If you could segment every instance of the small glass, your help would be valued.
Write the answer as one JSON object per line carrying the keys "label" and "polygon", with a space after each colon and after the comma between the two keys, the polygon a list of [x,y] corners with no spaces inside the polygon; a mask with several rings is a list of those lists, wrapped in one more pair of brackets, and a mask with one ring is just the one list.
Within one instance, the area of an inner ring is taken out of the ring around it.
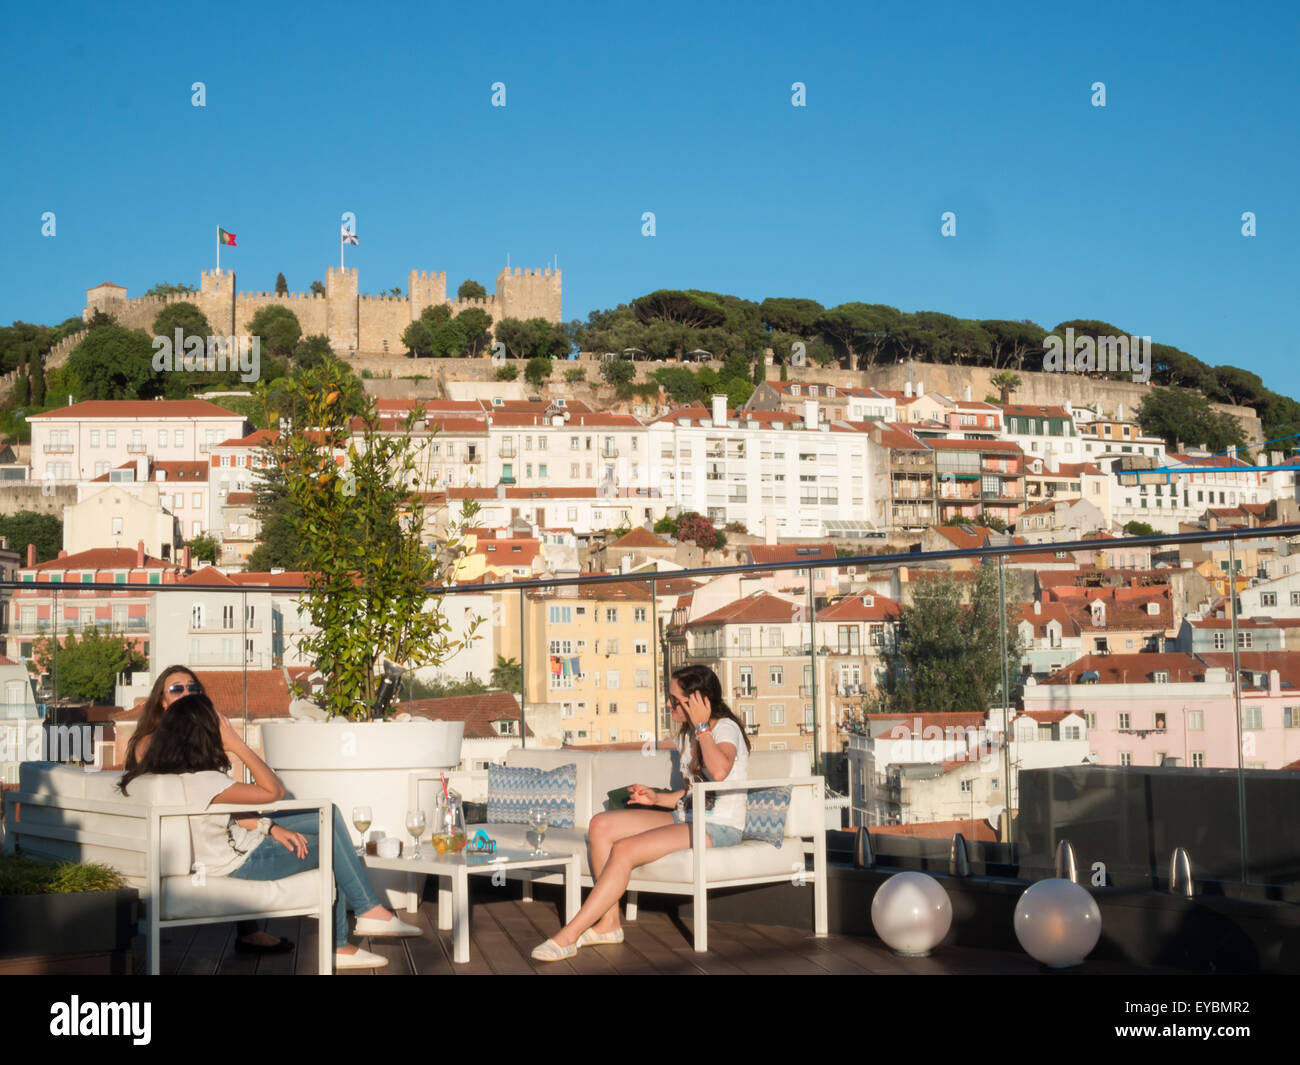
{"label": "small glass", "polygon": [[352,809],[352,820],[353,826],[361,834],[361,844],[356,850],[358,857],[365,857],[365,846],[366,842],[365,835],[373,821],[371,808],[367,806],[357,806]]}
{"label": "small glass", "polygon": [[420,849],[420,836],[424,833],[427,823],[426,816],[423,810],[408,810],[406,817],[406,829],[415,841],[413,852],[410,856],[411,860],[419,860],[422,856]]}
{"label": "small glass", "polygon": [[545,834],[549,826],[549,812],[544,809],[537,808],[530,810],[528,823],[533,829],[537,836],[537,843],[532,853],[534,857],[548,856],[548,852],[542,849]]}

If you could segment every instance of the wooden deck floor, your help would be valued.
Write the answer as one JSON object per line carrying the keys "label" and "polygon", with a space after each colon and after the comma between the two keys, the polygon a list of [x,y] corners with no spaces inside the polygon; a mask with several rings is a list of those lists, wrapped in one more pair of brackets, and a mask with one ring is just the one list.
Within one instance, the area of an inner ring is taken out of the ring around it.
{"label": "wooden deck floor", "polygon": [[[451,933],[438,931],[436,901],[424,900],[417,915],[400,915],[425,930],[423,937],[404,939],[352,938],[355,943],[390,960],[386,968],[345,972],[339,975],[509,974],[586,975],[714,974],[747,975],[794,974],[819,975],[1036,974],[1048,971],[1024,954],[943,946],[928,958],[899,958],[873,937],[832,936],[820,939],[795,929],[710,921],[710,951],[694,952],[689,921],[642,907],[637,921],[625,924],[626,941],[623,945],[581,949],[572,960],[543,964],[530,960],[530,950],[561,927],[559,899],[539,891],[535,902],[495,895],[475,898],[471,907],[471,960],[463,965],[452,964]],[[267,932],[292,939],[295,952],[276,956],[236,955],[234,924],[173,928],[164,934],[162,966],[163,974],[280,975],[316,973],[316,921],[305,917],[268,921]],[[1090,961],[1072,973],[1099,975],[1133,975],[1144,971],[1132,966]],[[136,969],[140,972],[142,955],[136,939]]]}

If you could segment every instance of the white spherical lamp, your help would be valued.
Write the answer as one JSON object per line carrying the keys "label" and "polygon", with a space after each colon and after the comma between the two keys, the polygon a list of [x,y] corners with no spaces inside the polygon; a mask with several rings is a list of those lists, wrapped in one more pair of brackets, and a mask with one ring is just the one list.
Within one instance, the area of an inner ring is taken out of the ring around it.
{"label": "white spherical lamp", "polygon": [[1023,894],[1017,904],[1014,915],[1014,929],[1022,948],[1037,961],[1052,968],[1064,968],[1080,964],[1095,947],[1101,933],[1101,914],[1095,899],[1082,887],[1068,879],[1052,878],[1033,883]]}
{"label": "white spherical lamp", "polygon": [[872,923],[880,939],[901,956],[924,957],[942,941],[951,927],[952,909],[946,891],[938,881],[925,873],[909,871],[896,874],[883,883],[874,896],[871,909]]}

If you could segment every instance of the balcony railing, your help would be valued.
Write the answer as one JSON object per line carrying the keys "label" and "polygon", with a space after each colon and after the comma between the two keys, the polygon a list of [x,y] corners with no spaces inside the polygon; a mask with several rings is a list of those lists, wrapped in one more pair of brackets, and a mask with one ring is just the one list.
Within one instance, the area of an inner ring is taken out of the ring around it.
{"label": "balcony railing", "polygon": [[[777,572],[776,588],[788,587],[797,569],[816,574],[811,583],[816,587],[833,570],[854,569],[856,583],[849,594],[859,594],[865,587],[883,587],[882,581],[900,579],[903,566],[913,575],[950,566],[968,572],[975,562],[1018,567],[1008,577],[1031,577],[1034,564],[1025,557],[1042,553],[1043,545],[1002,543],[981,549],[870,555],[825,560],[804,557],[781,563],[742,564],[669,573],[620,573],[562,579],[552,576],[537,580],[456,586],[442,589],[442,610],[457,624],[467,609],[487,614],[489,606],[499,604],[506,608],[498,623],[483,626],[487,640],[508,641],[460,654],[480,654],[472,665],[469,658],[438,663],[411,663],[413,669],[435,668],[459,677],[472,672],[486,683],[498,655],[519,660],[524,689],[519,716],[525,725],[517,741],[525,746],[559,745],[559,715],[541,711],[539,705],[561,702],[561,688],[580,686],[592,712],[598,700],[604,707],[617,700],[622,712],[619,719],[655,728],[654,739],[662,740],[671,733],[662,694],[670,672],[682,660],[712,663],[723,678],[732,708],[741,712],[733,698],[763,699],[754,709],[761,715],[785,715],[780,725],[766,717],[745,727],[757,751],[784,745],[793,751],[808,745],[821,770],[829,776],[849,771],[839,760],[855,766],[852,780],[837,786],[856,795],[861,784],[869,791],[865,798],[853,800],[854,817],[865,823],[883,810],[892,819],[907,824],[970,819],[987,823],[997,832],[1001,823],[997,806],[1010,811],[1006,839],[1014,843],[1022,825],[1044,825],[1047,813],[1026,803],[1050,803],[1054,794],[1081,795],[1089,801],[1051,811],[1056,838],[1070,838],[1070,819],[1080,812],[1095,821],[1092,801],[1099,805],[1125,801],[1136,792],[1121,785],[1123,773],[1205,774],[1193,780],[1180,805],[1207,820],[1221,815],[1227,807],[1204,798],[1216,779],[1229,778],[1247,785],[1246,795],[1252,805],[1255,799],[1251,782],[1260,778],[1289,788],[1290,775],[1275,772],[1300,757],[1281,742],[1294,738],[1282,726],[1282,708],[1289,705],[1285,689],[1281,697],[1243,692],[1244,710],[1262,703],[1263,729],[1251,732],[1258,751],[1242,754],[1236,741],[1238,728],[1231,666],[1231,639],[1236,635],[1227,624],[1229,650],[1204,652],[1230,664],[1215,663],[1225,671],[1226,679],[1202,684],[1204,696],[1189,704],[1188,712],[1204,712],[1204,724],[1222,726],[1223,743],[1214,739],[1215,731],[1181,721],[1176,708],[1164,728],[1135,729],[1127,722],[1125,730],[1116,729],[1114,715],[1099,713],[1106,726],[1087,728],[1079,739],[1036,743],[1035,758],[1052,753],[1042,748],[1061,747],[1059,766],[1048,768],[1074,781],[1068,789],[1032,791],[1033,774],[1045,771],[1027,768],[1013,750],[1019,741],[995,747],[987,771],[1000,782],[996,807],[981,782],[991,778],[978,773],[974,794],[953,795],[951,801],[941,792],[953,778],[940,772],[956,753],[945,739],[928,749],[925,735],[914,737],[902,750],[889,746],[898,743],[894,727],[905,718],[907,730],[928,725],[930,712],[940,707],[925,706],[919,714],[901,714],[887,725],[863,716],[855,702],[863,697],[887,696],[875,684],[877,658],[882,671],[899,663],[887,661],[893,650],[866,645],[840,647],[834,617],[822,620],[828,602],[819,594],[800,625],[781,623],[785,636],[780,640],[742,643],[731,639],[742,622],[734,619],[721,628],[723,635],[688,648],[679,643],[653,642],[655,681],[649,689],[636,688],[632,670],[622,670],[621,690],[610,689],[608,669],[590,648],[597,637],[634,636],[616,633],[604,624],[604,601],[597,612],[593,602],[614,595],[645,604],[644,638],[658,640],[670,615],[658,605],[673,598],[665,589],[684,579],[705,583],[724,576],[752,578],[754,575]],[[1097,659],[1090,665],[1103,675],[1080,690],[1081,675],[1073,677],[1071,685],[1026,685],[1011,692],[1011,706],[1005,713],[1011,717],[1027,705],[1030,710],[1096,712],[1097,697],[1122,694],[1107,684],[1148,692],[1149,706],[1166,711],[1159,701],[1165,689],[1149,681],[1150,665],[1137,658],[1124,662],[1130,651]],[[1280,892],[1295,892],[1300,883],[1300,845],[1265,851],[1256,834],[1243,833],[1245,816],[1259,817],[1261,806],[1253,805],[1249,812],[1237,804],[1216,823],[1237,847],[1235,863],[1222,863],[1214,877],[1246,881],[1240,870],[1247,868],[1251,885],[1275,885]],[[279,660],[293,665],[302,661],[298,651],[288,651],[293,636],[284,637],[286,652],[272,654],[260,650],[249,659],[242,640],[242,605],[231,628],[210,619],[196,636],[209,645],[198,649],[197,657],[181,659],[192,668],[226,671],[232,677],[248,673],[248,696],[263,689],[264,678],[252,674],[275,669]],[[1260,544],[1274,543],[1280,553],[1285,544],[1300,542],[1300,525],[1258,529],[1214,529],[1174,536],[1156,535],[1106,541],[1106,552],[1130,554],[1159,550],[1170,554],[1214,543],[1235,555],[1233,562],[1248,558],[1247,552]],[[232,594],[230,587],[95,584],[39,585],[41,597],[69,595],[69,607],[78,592],[183,595],[185,599],[166,602],[173,616],[184,620],[176,625],[176,636],[183,636],[190,620],[189,607],[196,592]],[[1129,855],[1107,853],[1108,878],[1149,881],[1151,849],[1145,843],[1131,847]],[[990,705],[972,714],[978,732],[1003,735],[1000,678],[995,670],[987,678]],[[557,678],[551,691],[550,656],[538,652],[546,649],[550,639],[574,639],[572,658],[580,660],[569,677]],[[143,649],[150,621],[147,618],[90,619],[90,626],[124,633]],[[871,791],[870,774],[890,759],[909,766],[901,788],[897,782]],[[585,621],[549,627],[547,607],[558,598],[575,607],[586,607]],[[66,622],[37,618],[11,624],[8,651],[16,652],[14,636],[45,634]],[[840,657],[834,668],[816,675],[816,684],[802,682],[809,655],[820,656],[823,647]],[[841,680],[837,667],[846,654],[871,658],[860,682],[848,683]],[[1096,552],[1096,540],[1055,543],[1051,549],[1066,552]],[[303,589],[276,587],[271,593],[279,610],[288,604],[287,596]],[[208,634],[230,634],[234,647],[214,651]],[[1011,598],[1006,604],[1013,612],[1000,619],[1018,621],[1025,603]],[[64,682],[60,675],[46,674],[52,701]],[[127,705],[126,694],[147,686],[138,681],[117,689],[122,705]],[[754,662],[750,683],[737,684],[737,669]],[[29,594],[37,589],[19,582],[3,582],[0,587]],[[738,584],[720,585],[710,591],[714,596],[721,588],[739,601]],[[689,639],[704,634],[696,621],[684,627]],[[720,596],[707,599],[712,612],[730,601]],[[767,634],[766,622],[755,619],[753,635]],[[1135,713],[1132,720],[1144,723],[1155,721],[1149,714]],[[955,661],[952,673],[980,663]],[[1101,766],[1081,766],[1091,751]],[[1151,766],[1158,753],[1170,760],[1164,766]],[[1021,579],[1005,581],[1008,591],[1020,588]],[[813,702],[813,718],[804,717],[804,706]],[[1082,671],[1086,667],[1072,667],[1067,652],[1063,668]],[[1186,771],[1171,766],[1175,758],[1189,768]],[[1012,678],[1018,678],[1017,662],[1010,662]],[[1088,838],[1086,822],[1078,830],[1080,838]],[[645,718],[633,715],[645,701]],[[1248,763],[1262,762],[1268,769],[1248,768]],[[556,718],[556,730],[548,734],[551,716]],[[273,618],[272,631],[287,627]],[[1254,713],[1243,714],[1244,721],[1254,724]],[[152,661],[149,666],[155,669],[171,663]],[[907,670],[894,674],[906,683]],[[1204,868],[1193,853],[1193,868]],[[73,619],[74,629],[80,630],[81,618]],[[769,682],[769,671],[775,672],[777,683]],[[935,771],[930,778],[914,770]],[[696,608],[703,604],[697,586]],[[904,610],[912,600],[903,594]],[[1008,721],[1013,738],[1019,731]],[[1108,633],[1100,628],[1095,635],[1105,637]],[[581,651],[576,641],[588,640]],[[1176,565],[1166,571],[1176,577]],[[594,736],[579,743],[596,743]]]}
{"label": "balcony railing", "polygon": [[72,454],[74,450],[73,444],[55,443],[48,443],[43,446],[43,452],[47,454]]}

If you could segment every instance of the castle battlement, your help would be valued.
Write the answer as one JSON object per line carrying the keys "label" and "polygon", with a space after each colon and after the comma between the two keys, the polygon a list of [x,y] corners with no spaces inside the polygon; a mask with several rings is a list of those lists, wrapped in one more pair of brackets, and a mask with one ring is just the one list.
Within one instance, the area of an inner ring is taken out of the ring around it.
{"label": "castle battlement", "polygon": [[83,318],[89,318],[97,308],[107,311],[126,327],[150,329],[159,311],[180,301],[196,304],[218,335],[231,335],[247,328],[257,310],[268,305],[289,307],[298,318],[303,335],[327,335],[338,354],[403,355],[402,333],[428,306],[447,306],[455,313],[474,307],[488,311],[496,322],[506,318],[531,319],[539,316],[555,323],[562,322],[560,272],[551,268],[505,268],[497,276],[495,290],[484,297],[448,298],[446,287],[447,271],[410,270],[407,295],[360,294],[358,269],[329,266],[325,274],[325,293],[299,292],[237,291],[234,270],[201,270],[199,292],[129,297],[124,288],[107,282],[88,290]]}

